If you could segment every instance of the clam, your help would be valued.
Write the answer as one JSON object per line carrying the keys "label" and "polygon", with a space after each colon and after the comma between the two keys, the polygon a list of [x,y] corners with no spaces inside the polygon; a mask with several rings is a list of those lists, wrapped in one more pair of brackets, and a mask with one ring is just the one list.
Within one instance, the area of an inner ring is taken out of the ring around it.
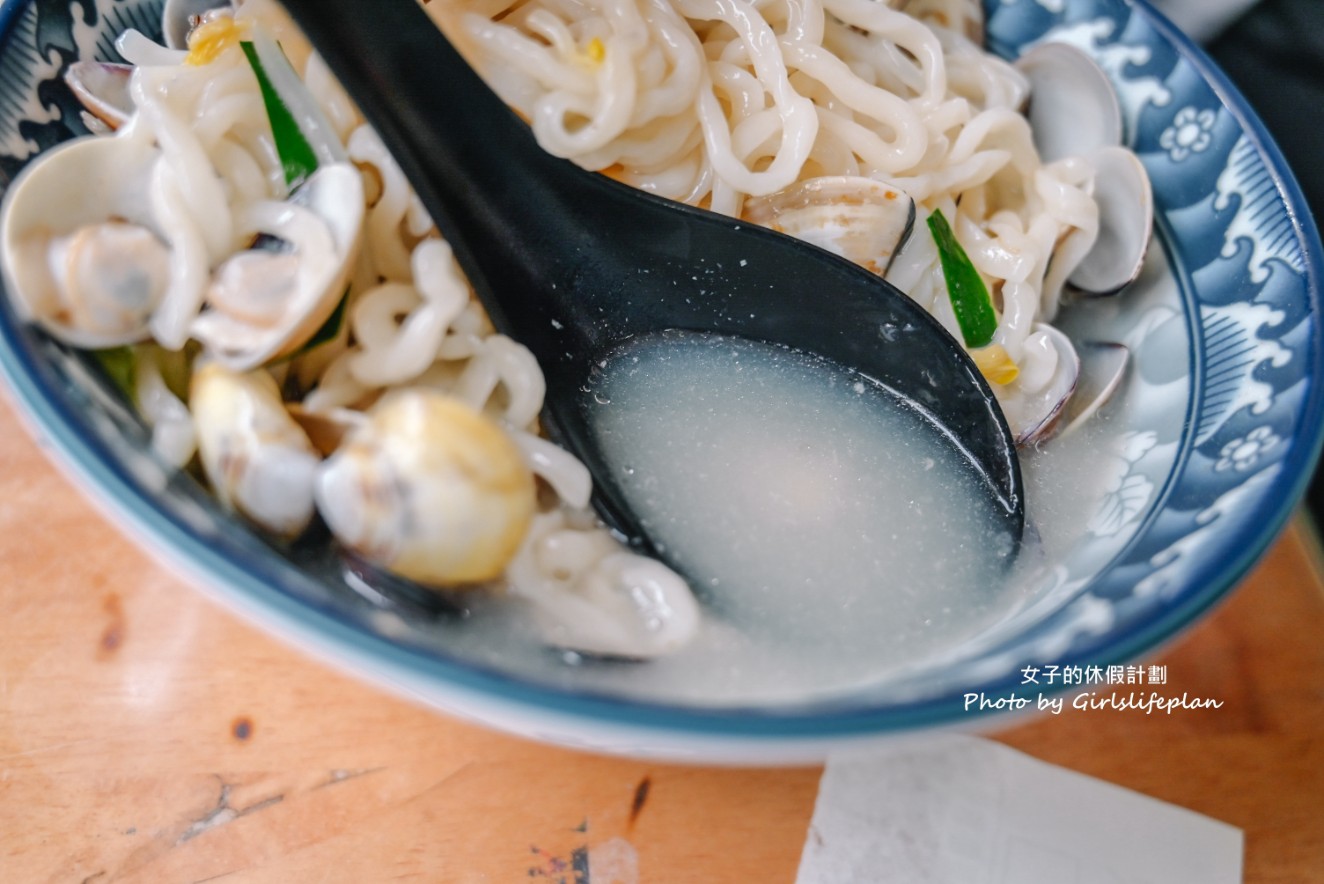
{"label": "clam", "polygon": [[264,528],[284,537],[295,537],[307,527],[314,513],[314,484],[321,459],[305,433],[287,412],[274,379],[264,371],[236,372],[216,362],[207,362],[196,369],[190,384],[189,407],[193,417],[199,456],[205,473],[218,499]]}
{"label": "clam", "polygon": [[1103,341],[1086,341],[1076,344],[1081,363],[1081,369],[1076,388],[1060,418],[1065,427],[1056,435],[1063,437],[1075,431],[1108,402],[1120,386],[1130,360],[1130,349],[1123,344]]}
{"label": "clam", "polygon": [[149,184],[160,153],[149,140],[138,133],[123,131],[115,136],[86,136],[57,147],[24,169],[8,190],[0,214],[0,242],[6,286],[19,312],[59,339],[83,348],[105,348],[145,339],[148,321],[170,284],[170,249],[155,222],[149,202]]}
{"label": "clam", "polygon": [[189,48],[187,41],[190,32],[208,12],[214,9],[231,7],[231,3],[226,0],[166,0],[162,10],[162,31],[164,42],[168,48],[180,50]]}
{"label": "clam", "polygon": [[317,508],[336,538],[367,561],[387,571],[425,585],[448,586],[486,581],[497,577],[517,551],[533,518],[536,500],[534,479],[519,449],[497,424],[455,398],[424,388],[406,388],[384,396],[319,471],[316,487]]}
{"label": "clam", "polygon": [[1020,362],[1021,371],[1016,383],[1016,395],[999,400],[1017,445],[1032,444],[1049,438],[1057,428],[1057,422],[1076,389],[1081,370],[1080,360],[1070,339],[1055,327],[1038,323],[1024,345],[1024,352]]}
{"label": "clam", "polygon": [[[1130,349],[1121,343],[1087,340],[1073,344],[1066,335],[1051,326],[1038,325],[1027,345],[1030,349],[1051,347],[1056,357],[1042,379],[1027,377],[1028,372],[1021,373],[1022,389],[1031,386],[1033,391],[1016,403],[1003,403],[1004,410],[1018,445],[1033,444],[1055,437],[1063,437],[1077,430],[1108,402],[1120,386],[1129,363]],[[1041,364],[1047,365],[1051,361],[1040,359]]]}
{"label": "clam", "polygon": [[1122,140],[1122,113],[1111,80],[1090,56],[1072,45],[1056,42],[1039,43],[1024,53],[1013,65],[1029,80],[1030,95],[1026,113],[1031,125],[1034,142],[1042,160],[1047,163],[1074,156],[1088,156],[1098,148],[1120,144]]}
{"label": "clam", "polygon": [[912,231],[916,212],[914,200],[899,187],[872,179],[853,176],[829,176],[809,179],[767,196],[749,199],[745,204],[744,217],[751,222],[780,231],[844,257],[880,275],[884,274]]}
{"label": "clam", "polygon": [[75,96],[92,116],[101,121],[111,130],[117,129],[129,120],[135,108],[129,93],[129,83],[134,69],[132,65],[91,61],[79,61],[70,65],[64,76],[65,81]]}
{"label": "clam", "polygon": [[1115,145],[1097,149],[1091,157],[1095,167],[1094,197],[1099,209],[1098,235],[1093,246],[1080,261],[1067,280],[1073,285],[1088,294],[1114,294],[1137,278],[1141,271],[1152,232],[1153,202],[1149,178],[1141,161],[1129,150]]}
{"label": "clam", "polygon": [[[1088,160],[1095,169],[1093,195],[1099,209],[1098,236],[1067,276],[1071,285],[1087,294],[1104,295],[1119,291],[1139,276],[1152,230],[1152,194],[1147,172],[1135,155],[1122,147],[1124,122],[1112,80],[1087,53],[1067,43],[1048,42],[1037,45],[1021,56],[1015,64],[1031,84],[1027,111],[1039,155],[1047,164],[1075,156]],[[1066,257],[1084,249],[1084,242],[1074,249],[1064,241],[1058,253]],[[1084,234],[1069,234],[1067,239]]]}
{"label": "clam", "polygon": [[363,231],[364,203],[360,172],[345,162],[320,167],[288,201],[258,201],[244,206],[235,214],[239,231],[255,237],[255,246],[230,257],[215,270],[207,293],[207,308],[193,321],[191,332],[217,360],[236,370],[246,370],[292,352],[307,341],[328,319],[344,295]]}

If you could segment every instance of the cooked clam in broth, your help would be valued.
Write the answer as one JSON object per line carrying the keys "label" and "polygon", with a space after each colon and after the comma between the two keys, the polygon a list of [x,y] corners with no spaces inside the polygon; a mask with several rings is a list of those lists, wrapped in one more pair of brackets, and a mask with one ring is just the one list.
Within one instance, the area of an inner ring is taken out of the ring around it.
{"label": "cooked clam in broth", "polygon": [[[0,215],[5,289],[20,314],[69,347],[123,352],[135,362],[132,396],[162,457],[206,481],[218,501],[280,544],[329,532],[332,554],[459,599],[481,593],[517,612],[546,646],[581,655],[642,660],[668,655],[740,625],[717,621],[678,574],[625,546],[593,516],[586,468],[538,432],[545,382],[526,348],[495,332],[400,169],[276,2],[166,2],[163,44],[131,30],[116,43],[124,63],[80,59],[64,75],[91,132],[35,158],[9,188]],[[529,120],[545,149],[640,188],[769,227],[826,249],[887,278],[935,315],[967,349],[990,383],[1018,443],[1038,446],[1090,419],[1121,384],[1128,357],[1121,344],[1069,338],[1052,323],[1074,298],[1116,295],[1138,276],[1151,235],[1152,204],[1144,168],[1128,149],[1109,77],[1081,50],[1043,43],[1012,65],[982,51],[982,4],[965,0],[830,0],[749,8],[739,17],[712,0],[607,4],[608,12],[543,0],[511,5],[462,2],[429,6],[503,98]]]}

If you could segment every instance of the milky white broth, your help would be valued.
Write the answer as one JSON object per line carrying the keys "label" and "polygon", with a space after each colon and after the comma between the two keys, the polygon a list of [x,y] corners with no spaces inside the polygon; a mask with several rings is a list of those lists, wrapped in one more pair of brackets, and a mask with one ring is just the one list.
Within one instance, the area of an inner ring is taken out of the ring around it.
{"label": "milky white broth", "polygon": [[607,359],[589,395],[596,438],[633,509],[652,538],[690,580],[712,615],[763,641],[821,643],[855,659],[913,657],[950,643],[979,623],[1002,596],[1012,539],[995,517],[987,487],[947,437],[902,400],[849,370],[816,356],[741,338],[669,331],[637,339]]}

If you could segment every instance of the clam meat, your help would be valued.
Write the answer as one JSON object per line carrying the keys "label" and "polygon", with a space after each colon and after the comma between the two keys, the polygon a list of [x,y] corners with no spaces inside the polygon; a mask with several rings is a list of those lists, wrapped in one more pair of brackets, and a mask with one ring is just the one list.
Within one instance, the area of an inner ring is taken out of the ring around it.
{"label": "clam meat", "polygon": [[238,228],[255,239],[255,246],[229,257],[214,272],[206,295],[206,308],[193,320],[191,332],[216,358],[237,371],[247,370],[294,351],[310,339],[334,312],[345,293],[363,230],[364,204],[361,175],[352,165],[341,163],[321,167],[286,201],[263,200],[245,205],[235,214]]}
{"label": "clam meat", "polygon": [[495,422],[455,398],[425,388],[406,388],[390,392],[369,411],[365,423],[349,432],[344,442],[317,472],[316,507],[336,538],[372,564],[419,583],[434,586],[470,584],[495,579],[514,556],[534,516],[536,499],[534,478],[520,450]]}
{"label": "clam meat", "polygon": [[873,179],[853,176],[828,176],[806,180],[772,194],[747,200],[744,209],[745,219],[816,245],[881,275],[885,274],[895,256],[908,239],[913,229],[916,213],[914,200],[899,187]]}
{"label": "clam meat", "polygon": [[[1059,418],[1075,390],[1080,373],[1080,360],[1070,339],[1055,327],[1045,324],[1036,324],[1033,332],[1024,343],[1015,396],[998,396],[1005,416],[1018,445],[1032,444],[1047,439],[1054,431]],[[993,389],[996,396],[1002,388],[995,384]]]}
{"label": "clam meat", "polygon": [[298,423],[285,410],[276,381],[264,370],[240,373],[217,362],[207,362],[196,368],[190,384],[189,408],[192,413],[199,457],[212,489],[222,503],[283,538],[298,536],[309,525],[314,513],[314,483],[321,458]]}
{"label": "clam meat", "polygon": [[0,242],[6,286],[19,311],[58,339],[83,348],[106,348],[147,338],[150,317],[167,292],[171,276],[171,251],[157,224],[149,202],[150,183],[161,152],[139,132],[122,131],[114,136],[88,136],[67,142],[25,168],[9,188],[0,217]]}

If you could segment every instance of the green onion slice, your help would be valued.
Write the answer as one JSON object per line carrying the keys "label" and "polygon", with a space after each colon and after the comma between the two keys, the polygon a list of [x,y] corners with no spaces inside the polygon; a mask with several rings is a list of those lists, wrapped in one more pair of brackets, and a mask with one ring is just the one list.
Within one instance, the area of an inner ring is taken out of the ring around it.
{"label": "green onion slice", "polygon": [[928,218],[928,225],[937,245],[950,300],[966,346],[973,349],[986,346],[992,341],[998,321],[988,290],[981,276],[958,241],[941,211],[936,209]]}
{"label": "green onion slice", "polygon": [[133,348],[129,346],[93,350],[90,354],[111,384],[130,403],[136,402],[136,354]]}
{"label": "green onion slice", "polygon": [[283,166],[287,184],[292,192],[322,164],[347,161],[345,151],[327,118],[276,42],[262,31],[255,31],[251,40],[242,41],[240,45],[257,79],[271,126],[276,147]]}

